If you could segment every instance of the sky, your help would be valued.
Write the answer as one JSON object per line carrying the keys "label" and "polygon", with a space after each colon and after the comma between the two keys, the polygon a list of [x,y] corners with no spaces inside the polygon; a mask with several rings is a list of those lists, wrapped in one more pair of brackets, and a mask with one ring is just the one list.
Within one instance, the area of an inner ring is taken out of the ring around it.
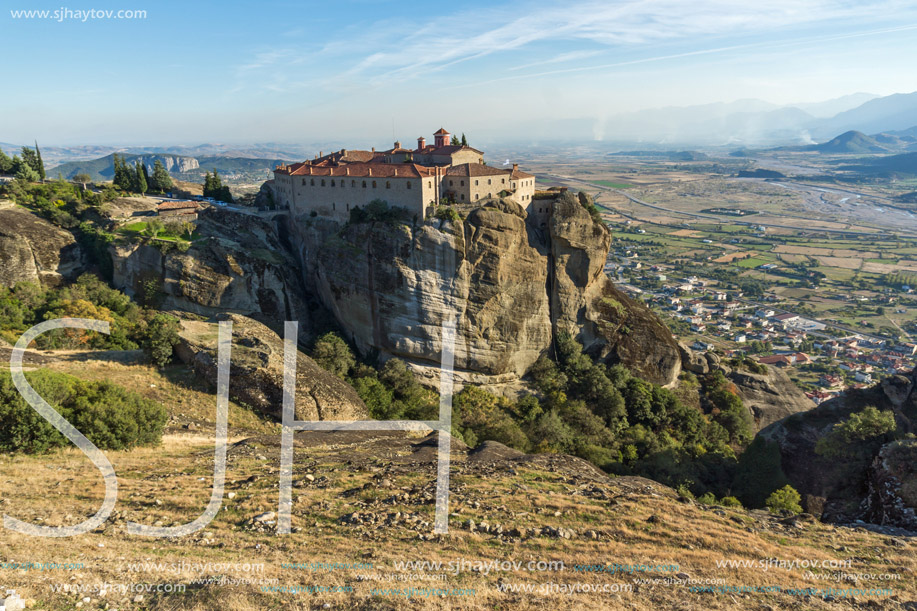
{"label": "sky", "polygon": [[[0,88],[0,142],[39,142],[51,145],[98,144],[135,145],[271,142],[389,143],[394,137],[410,143],[440,127],[475,134],[523,134],[544,122],[571,120],[601,121],[616,114],[650,108],[758,99],[777,104],[819,102],[859,91],[883,95],[917,90],[917,3],[816,0],[735,1],[717,0],[614,0],[422,2],[328,1],[323,2],[120,0],[73,1],[2,0],[0,34],[6,58]],[[77,10],[145,11],[145,18],[84,18]],[[26,17],[17,11],[52,10],[50,18]]]}

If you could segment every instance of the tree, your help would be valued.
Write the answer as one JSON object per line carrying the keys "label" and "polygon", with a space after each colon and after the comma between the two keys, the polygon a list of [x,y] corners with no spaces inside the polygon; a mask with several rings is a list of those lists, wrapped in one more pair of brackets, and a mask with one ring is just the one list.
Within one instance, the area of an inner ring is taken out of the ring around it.
{"label": "tree", "polygon": [[859,456],[872,456],[872,450],[883,442],[886,435],[896,430],[897,427],[893,413],[889,411],[879,411],[875,406],[867,406],[860,412],[853,413],[845,420],[834,425],[827,435],[818,440],[815,447],[816,453],[829,458],[844,457],[853,458]]}
{"label": "tree", "polygon": [[787,512],[797,514],[802,513],[802,508],[799,503],[801,499],[800,495],[791,485],[787,485],[775,491],[767,498],[766,503],[767,508],[773,513]]}
{"label": "tree", "polygon": [[357,361],[345,341],[333,332],[329,332],[320,337],[316,342],[312,353],[312,357],[318,365],[339,377],[344,378]]}
{"label": "tree", "polygon": [[46,178],[46,175],[44,166],[40,151],[36,140],[35,142],[35,147],[36,159],[37,167],[35,168],[39,175],[42,181]]}
{"label": "tree", "polygon": [[113,154],[113,166],[114,170],[113,183],[116,187],[124,191],[131,191],[133,183],[132,173],[123,156]]}
{"label": "tree", "polygon": [[8,175],[13,173],[13,160],[0,149],[0,175]]}
{"label": "tree", "polygon": [[461,146],[468,146],[468,143],[466,137],[464,133],[462,133],[461,140]]}
{"label": "tree", "polygon": [[178,333],[181,327],[179,320],[165,313],[158,313],[148,322],[143,336],[142,347],[153,363],[159,367],[163,367],[171,360],[174,346],[178,344],[180,340]]}
{"label": "tree", "polygon": [[160,160],[156,159],[154,164],[150,187],[152,191],[163,193],[169,191],[173,186],[171,177],[168,172],[164,167]]}
{"label": "tree", "polygon": [[72,179],[75,183],[80,183],[85,190],[87,184],[91,182],[91,176],[86,173],[79,173],[74,175]]}
{"label": "tree", "polygon": [[143,194],[147,191],[148,187],[146,180],[144,167],[139,158],[135,163],[134,172],[133,170],[132,190],[137,193]]}
{"label": "tree", "polygon": [[41,179],[39,175],[31,165],[23,161],[21,161],[19,157],[14,157],[15,178],[28,182],[36,182]]}
{"label": "tree", "polygon": [[450,144],[453,146],[459,146],[460,142],[457,135],[453,135],[451,139]]}
{"label": "tree", "polygon": [[140,166],[142,170],[144,180],[148,191],[151,183],[151,178],[146,164],[139,160],[141,165]]}
{"label": "tree", "polygon": [[231,203],[234,201],[228,186],[223,185],[218,172],[214,169],[212,175],[208,172],[205,173],[205,177],[203,185],[203,197],[211,197],[219,201],[223,201]]}
{"label": "tree", "polygon": [[35,150],[24,146],[21,149],[21,158],[23,163],[24,163],[35,172],[35,175],[41,178],[44,172],[37,154]]}

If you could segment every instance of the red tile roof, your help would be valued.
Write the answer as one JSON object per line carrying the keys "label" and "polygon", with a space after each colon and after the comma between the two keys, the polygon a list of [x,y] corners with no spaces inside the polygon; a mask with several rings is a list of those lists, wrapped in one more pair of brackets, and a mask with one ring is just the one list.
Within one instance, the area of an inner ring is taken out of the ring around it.
{"label": "red tile roof", "polygon": [[441,127],[438,131],[434,132],[434,135],[441,135],[446,134],[444,135],[449,135],[450,133],[445,130]]}
{"label": "red tile roof", "polygon": [[399,177],[407,178],[411,177],[418,178],[435,176],[436,169],[409,163],[391,163],[373,162],[371,163],[351,163],[339,166],[327,165],[317,166],[306,163],[296,164],[284,173],[297,176],[342,177]]}
{"label": "red tile roof", "polygon": [[534,178],[533,175],[517,170],[504,169],[476,163],[465,163],[449,167],[446,174],[450,176],[480,176],[509,175],[511,179],[528,178]]}
{"label": "red tile roof", "polygon": [[158,209],[159,211],[168,210],[173,210],[198,209],[199,205],[197,202],[189,200],[178,200],[176,201],[167,201],[159,204]]}

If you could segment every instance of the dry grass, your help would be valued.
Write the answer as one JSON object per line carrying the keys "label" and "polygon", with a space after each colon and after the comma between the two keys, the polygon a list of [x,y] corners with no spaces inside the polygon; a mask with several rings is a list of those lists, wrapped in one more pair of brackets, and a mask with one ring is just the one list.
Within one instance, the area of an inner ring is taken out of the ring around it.
{"label": "dry grass", "polygon": [[[717,559],[856,559],[850,573],[900,573],[903,579],[892,584],[899,601],[917,601],[915,543],[896,548],[889,537],[807,521],[797,526],[781,524],[767,514],[680,502],[671,489],[637,478],[608,479],[578,460],[548,456],[514,461],[477,459],[458,444],[453,449],[449,535],[431,538],[432,527],[406,523],[353,525],[339,521],[350,512],[413,513],[432,523],[433,503],[422,497],[435,483],[433,451],[400,434],[301,434],[295,450],[293,535],[251,529],[248,521],[258,513],[277,510],[279,455],[278,429],[236,406],[230,441],[249,438],[229,449],[226,493],[221,511],[205,530],[179,539],[156,539],[127,535],[124,520],[166,525],[188,522],[200,514],[209,499],[213,458],[213,396],[183,377],[180,367],[161,373],[141,365],[68,358],[52,366],[92,379],[102,375],[169,404],[172,411],[200,424],[192,433],[176,422],[160,447],[108,453],[119,477],[118,515],[96,532],[69,539],[34,538],[0,529],[0,561],[83,563],[82,570],[32,571],[0,569],[0,586],[13,587],[38,610],[72,610],[85,595],[92,599],[82,609],[226,610],[307,609],[677,609],[830,609],[851,605],[784,594],[699,594],[682,585],[638,585],[629,593],[524,594],[499,592],[497,584],[633,584],[634,576],[574,572],[575,564],[679,564],[679,571],[693,579],[724,579],[729,586],[826,587],[800,570],[718,569]],[[69,450],[46,456],[0,456],[0,512],[44,525],[74,524],[95,512],[104,494],[101,477],[80,452]],[[54,593],[53,584],[184,583],[221,574],[236,579],[266,579],[283,586],[348,586],[353,593],[282,593],[261,591],[262,584],[189,586],[184,594],[146,594],[142,602],[133,602],[134,594]],[[442,581],[386,581],[388,575],[412,575],[395,569],[395,562],[410,560],[458,560],[564,561],[567,570],[552,572],[459,572]],[[467,519],[511,527],[575,529],[577,536],[568,540],[544,535],[507,538],[463,529]],[[128,562],[193,563],[264,563],[264,572],[129,569]],[[422,598],[372,595],[372,588],[474,587],[475,596]],[[281,569],[284,562],[372,562],[372,570],[314,571]],[[897,608],[886,596],[874,608]]]}

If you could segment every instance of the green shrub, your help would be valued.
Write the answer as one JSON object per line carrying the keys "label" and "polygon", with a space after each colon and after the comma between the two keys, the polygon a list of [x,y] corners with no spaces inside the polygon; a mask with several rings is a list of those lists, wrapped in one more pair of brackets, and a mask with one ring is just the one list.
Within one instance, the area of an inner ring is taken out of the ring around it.
{"label": "green shrub", "polygon": [[[38,370],[26,373],[26,378],[38,394],[89,439],[101,449],[123,450],[139,446],[156,445],[160,442],[163,428],[169,416],[163,406],[109,382],[87,382],[72,376],[46,370]],[[71,443],[28,404],[15,387],[9,371],[0,371],[0,450],[12,452],[43,453],[55,448],[67,446]]]}
{"label": "green shrub", "polygon": [[453,208],[446,206],[438,206],[434,214],[434,217],[441,220],[456,221],[461,220],[461,217],[457,211]]}
{"label": "green shrub", "polygon": [[356,361],[353,352],[344,340],[332,331],[321,336],[315,343],[311,356],[319,366],[344,379]]}
{"label": "green shrub", "polygon": [[147,324],[143,336],[142,346],[152,363],[160,367],[164,366],[172,360],[173,347],[179,343],[179,337],[178,332],[181,327],[177,318],[160,312],[154,316]]}
{"label": "green shrub", "polygon": [[892,412],[886,411],[880,412],[875,406],[867,406],[862,411],[851,414],[847,419],[834,425],[827,435],[818,440],[815,447],[816,453],[829,458],[844,457],[852,458],[864,456],[871,456],[874,452],[885,440],[886,435],[896,430],[897,426]]}
{"label": "green shrub", "polygon": [[742,508],[742,504],[736,497],[732,496],[728,496],[722,498],[717,504],[721,506],[726,507]]}
{"label": "green shrub", "polygon": [[705,505],[712,505],[716,504],[716,498],[711,492],[707,492],[697,498],[698,502]]}
{"label": "green shrub", "polygon": [[765,504],[769,510],[773,513],[789,512],[795,514],[801,513],[802,509],[799,503],[801,499],[800,495],[791,485],[787,485],[775,491],[768,497]]}

